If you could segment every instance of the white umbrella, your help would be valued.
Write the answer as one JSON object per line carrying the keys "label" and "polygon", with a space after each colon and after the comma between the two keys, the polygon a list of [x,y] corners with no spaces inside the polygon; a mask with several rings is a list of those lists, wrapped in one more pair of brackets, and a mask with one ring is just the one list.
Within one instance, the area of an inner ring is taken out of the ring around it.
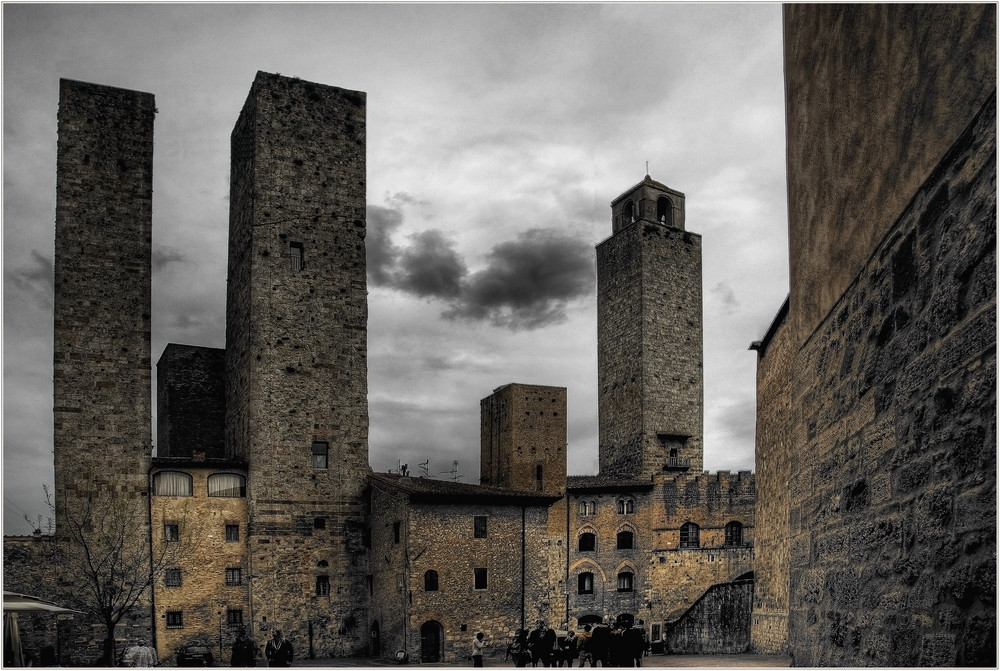
{"label": "white umbrella", "polygon": [[64,608],[41,599],[37,597],[5,591],[3,597],[3,611],[8,612],[39,611],[57,613],[79,613],[80,611]]}

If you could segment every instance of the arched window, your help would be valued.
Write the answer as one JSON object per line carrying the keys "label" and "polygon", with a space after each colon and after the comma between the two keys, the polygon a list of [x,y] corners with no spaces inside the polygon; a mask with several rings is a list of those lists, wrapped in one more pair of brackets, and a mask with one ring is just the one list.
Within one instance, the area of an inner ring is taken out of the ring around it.
{"label": "arched window", "polygon": [[591,552],[596,550],[596,536],[592,533],[582,533],[579,537],[578,550],[581,552]]}
{"label": "arched window", "polygon": [[438,573],[433,570],[427,570],[424,575],[424,591],[439,591],[439,584]]}
{"label": "arched window", "polygon": [[219,473],[208,476],[208,496],[213,497],[221,497],[242,498],[246,496],[245,479],[242,475],[231,473]]}
{"label": "arched window", "polygon": [[630,200],[624,204],[622,211],[622,225],[625,226],[635,221],[635,204]]}
{"label": "arched window", "polygon": [[634,513],[634,506],[635,508],[634,500],[630,498],[624,498],[618,500],[617,507],[618,514],[630,514]]}
{"label": "arched window", "polygon": [[740,522],[732,521],[727,524],[725,528],[725,546],[743,546],[743,526]]}
{"label": "arched window", "polygon": [[634,535],[632,531],[620,531],[617,535],[617,549],[634,549]]}
{"label": "arched window", "polygon": [[593,594],[594,586],[593,574],[589,572],[585,572],[578,575],[578,594]]}
{"label": "arched window", "polygon": [[700,546],[699,535],[700,530],[697,524],[690,522],[688,522],[681,526],[680,533],[680,548],[696,548]]}
{"label": "arched window", "polygon": [[657,207],[656,220],[668,226],[673,226],[673,210],[671,201],[666,196],[662,196],[657,199]]}
{"label": "arched window", "polygon": [[632,592],[634,583],[634,574],[629,571],[621,571],[617,577],[617,582],[618,586],[617,591],[622,592]]}
{"label": "arched window", "polygon": [[579,506],[579,514],[582,516],[591,516],[596,514],[596,502],[592,501],[580,501]]}
{"label": "arched window", "polygon": [[154,479],[154,495],[163,496],[192,496],[193,490],[192,477],[187,473],[171,471],[164,471],[155,474]]}

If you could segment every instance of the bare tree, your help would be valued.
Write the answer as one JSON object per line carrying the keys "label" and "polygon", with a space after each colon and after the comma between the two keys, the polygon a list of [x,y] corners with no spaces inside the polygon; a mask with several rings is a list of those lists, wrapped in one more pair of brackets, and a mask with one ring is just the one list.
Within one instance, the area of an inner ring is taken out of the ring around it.
{"label": "bare tree", "polygon": [[173,543],[151,544],[149,498],[137,492],[103,488],[83,496],[65,496],[56,535],[63,543],[63,570],[66,581],[75,587],[68,596],[74,607],[90,615],[106,627],[102,664],[113,667],[117,662],[115,632],[118,624],[136,608],[149,607],[152,587],[165,570],[179,559],[180,545]]}

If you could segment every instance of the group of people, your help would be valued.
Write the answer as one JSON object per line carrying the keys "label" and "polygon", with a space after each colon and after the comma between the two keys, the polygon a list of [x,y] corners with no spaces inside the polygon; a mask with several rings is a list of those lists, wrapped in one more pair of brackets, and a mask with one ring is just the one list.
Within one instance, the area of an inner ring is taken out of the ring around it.
{"label": "group of people", "polygon": [[[264,656],[268,667],[290,667],[293,660],[294,654],[291,642],[284,638],[281,630],[273,629],[271,638],[264,647]],[[232,645],[231,667],[253,667],[257,666],[258,649],[255,641],[247,636],[246,632],[241,629]]]}
{"label": "group of people", "polygon": [[648,650],[648,640],[643,621],[639,620],[633,625],[621,619],[612,624],[606,620],[595,625],[585,624],[582,632],[568,631],[565,636],[560,636],[541,619],[532,631],[520,630],[508,648],[505,660],[511,659],[516,667],[538,666],[549,667],[573,667],[575,661],[579,658],[579,666],[626,667],[641,667],[643,658]]}

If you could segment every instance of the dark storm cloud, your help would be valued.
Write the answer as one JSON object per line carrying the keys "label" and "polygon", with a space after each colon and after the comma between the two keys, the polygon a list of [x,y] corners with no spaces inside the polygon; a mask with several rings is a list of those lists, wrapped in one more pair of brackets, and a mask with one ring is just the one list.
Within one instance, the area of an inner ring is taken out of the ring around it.
{"label": "dark storm cloud", "polygon": [[529,330],[564,321],[566,317],[565,309],[570,301],[590,295],[594,291],[595,273],[592,247],[576,237],[542,229],[532,229],[519,235],[516,240],[497,244],[487,256],[488,266],[468,277],[461,299],[443,315],[450,319],[489,320],[492,324],[516,330]]}
{"label": "dark storm cloud", "polygon": [[432,229],[409,235],[407,246],[397,246],[392,239],[392,233],[402,225],[403,217],[399,210],[373,206],[368,211],[370,229],[367,238],[368,277],[372,286],[394,289],[420,298],[441,300],[449,304],[442,316],[450,320],[484,321],[513,330],[530,330],[565,321],[567,305],[573,300],[589,296],[594,290],[595,273],[592,247],[576,237],[548,230],[534,229],[522,233],[514,240],[498,244],[486,255],[487,267],[470,274],[466,263],[443,232]]}
{"label": "dark storm cloud", "polygon": [[392,243],[391,235],[402,225],[403,217],[400,210],[376,206],[368,206],[367,211],[367,224],[366,246],[367,270],[369,282],[376,287],[393,285],[392,277],[400,250]]}
{"label": "dark storm cloud", "polygon": [[52,304],[52,300],[54,281],[54,273],[52,261],[35,250],[31,250],[26,264],[5,272],[5,281],[10,283],[12,287],[26,295],[30,295],[41,307],[50,308]]}
{"label": "dark storm cloud", "polygon": [[468,273],[465,263],[454,249],[454,243],[448,240],[442,232],[437,230],[428,230],[410,236],[411,244],[400,254],[398,288],[419,297],[426,297],[452,299],[460,296],[463,290],[463,282]]}
{"label": "dark storm cloud", "polygon": [[152,269],[154,273],[159,272],[172,263],[184,263],[188,260],[179,252],[170,248],[159,248],[152,251],[151,257]]}

